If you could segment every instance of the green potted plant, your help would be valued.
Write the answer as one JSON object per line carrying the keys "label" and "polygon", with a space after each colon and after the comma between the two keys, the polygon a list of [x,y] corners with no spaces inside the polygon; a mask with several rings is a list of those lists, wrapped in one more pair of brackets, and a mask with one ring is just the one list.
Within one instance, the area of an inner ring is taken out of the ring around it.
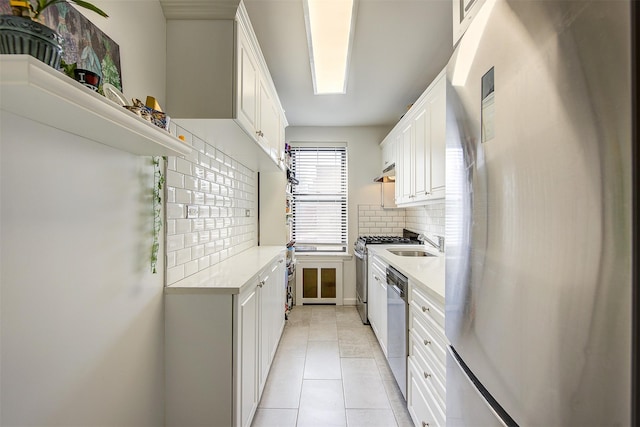
{"label": "green potted plant", "polygon": [[62,54],[62,37],[55,31],[38,21],[42,12],[49,7],[59,3],[72,3],[76,5],[93,11],[103,17],[108,17],[106,13],[94,5],[83,0],[9,0],[12,11],[12,15],[0,15],[0,54],[28,54],[57,69],[59,68]]}

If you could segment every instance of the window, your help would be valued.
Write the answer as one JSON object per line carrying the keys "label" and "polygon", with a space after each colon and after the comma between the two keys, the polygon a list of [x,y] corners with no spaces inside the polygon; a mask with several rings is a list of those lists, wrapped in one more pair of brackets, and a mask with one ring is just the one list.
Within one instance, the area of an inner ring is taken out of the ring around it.
{"label": "window", "polygon": [[293,238],[295,242],[296,251],[303,252],[321,251],[326,252],[346,252],[347,244],[347,157],[346,146],[337,146],[292,146],[291,150],[292,160],[292,169],[299,183],[293,189]]}

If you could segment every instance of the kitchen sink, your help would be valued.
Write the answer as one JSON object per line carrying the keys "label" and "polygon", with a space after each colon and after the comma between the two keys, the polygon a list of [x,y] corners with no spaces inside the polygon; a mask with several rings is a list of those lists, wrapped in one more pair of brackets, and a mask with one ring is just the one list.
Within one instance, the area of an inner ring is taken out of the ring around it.
{"label": "kitchen sink", "polygon": [[390,252],[395,255],[401,256],[416,257],[435,257],[438,256],[434,254],[423,250],[419,250],[411,249],[413,250],[395,249],[386,249]]}

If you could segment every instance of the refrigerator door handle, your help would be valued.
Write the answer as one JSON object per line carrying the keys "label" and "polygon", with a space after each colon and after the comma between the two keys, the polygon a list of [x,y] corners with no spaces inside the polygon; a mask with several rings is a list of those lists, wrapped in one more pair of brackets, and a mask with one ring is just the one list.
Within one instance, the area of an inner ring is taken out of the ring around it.
{"label": "refrigerator door handle", "polygon": [[505,427],[520,427],[497,402],[488,391],[466,365],[452,346],[448,346],[447,349],[452,358],[464,376],[469,382],[487,407],[501,423]]}

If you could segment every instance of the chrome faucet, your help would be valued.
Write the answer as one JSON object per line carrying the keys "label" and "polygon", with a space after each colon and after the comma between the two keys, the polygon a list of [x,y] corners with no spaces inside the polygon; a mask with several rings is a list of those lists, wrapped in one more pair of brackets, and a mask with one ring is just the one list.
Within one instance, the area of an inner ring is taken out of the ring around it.
{"label": "chrome faucet", "polygon": [[438,241],[437,243],[432,240],[424,234],[420,233],[417,238],[420,242],[424,242],[428,243],[442,253],[444,252],[444,236],[440,236],[438,235],[436,236]]}

